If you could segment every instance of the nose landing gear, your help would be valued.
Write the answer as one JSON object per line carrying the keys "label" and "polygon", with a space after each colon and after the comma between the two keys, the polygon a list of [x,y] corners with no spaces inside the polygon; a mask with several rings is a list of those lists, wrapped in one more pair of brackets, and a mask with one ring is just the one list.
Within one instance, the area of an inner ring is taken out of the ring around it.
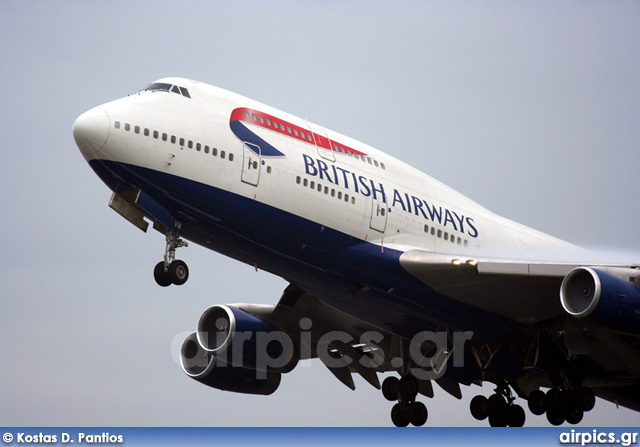
{"label": "nose landing gear", "polygon": [[157,284],[162,287],[166,287],[172,284],[181,285],[187,281],[189,276],[189,270],[187,265],[184,261],[175,259],[175,252],[177,248],[188,246],[188,243],[179,238],[177,231],[174,230],[166,234],[166,244],[164,260],[158,263],[154,269],[154,278]]}

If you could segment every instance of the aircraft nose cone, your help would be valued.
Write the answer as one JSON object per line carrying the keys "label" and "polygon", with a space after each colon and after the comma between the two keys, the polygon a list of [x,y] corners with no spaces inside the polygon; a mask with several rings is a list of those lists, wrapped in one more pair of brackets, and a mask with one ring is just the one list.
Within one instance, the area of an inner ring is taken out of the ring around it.
{"label": "aircraft nose cone", "polygon": [[93,108],[79,116],[76,120],[73,126],[73,134],[77,145],[84,157],[88,160],[106,144],[109,135],[110,127],[110,120],[108,115],[102,108]]}

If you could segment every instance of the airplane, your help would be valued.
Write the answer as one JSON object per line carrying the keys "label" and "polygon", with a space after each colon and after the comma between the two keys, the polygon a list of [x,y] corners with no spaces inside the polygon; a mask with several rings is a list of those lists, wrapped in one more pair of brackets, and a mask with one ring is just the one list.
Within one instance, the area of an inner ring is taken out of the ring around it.
{"label": "airplane", "polygon": [[145,233],[150,225],[166,237],[164,257],[153,269],[155,281],[162,287],[185,284],[190,274],[186,263],[176,258],[176,250],[192,242],[281,277],[289,283],[276,305],[241,303],[209,306],[181,347],[181,366],[188,377],[215,389],[266,396],[276,391],[283,377],[302,360],[317,358],[347,387],[355,390],[354,375],[359,375],[392,402],[391,418],[394,426],[425,425],[428,409],[418,398],[434,396],[433,383],[460,400],[463,386],[495,383],[495,392],[488,398],[478,394],[470,402],[470,415],[493,426],[524,426],[526,415],[518,399],[526,400],[529,410],[554,425],[579,423],[599,397],[640,412],[640,264],[595,263],[591,252],[497,215],[444,184],[381,151],[346,136],[232,92],[190,79],[171,77],[157,80],[134,94],[90,109],[78,117],[72,127],[76,144],[92,169],[111,191],[110,207]]}

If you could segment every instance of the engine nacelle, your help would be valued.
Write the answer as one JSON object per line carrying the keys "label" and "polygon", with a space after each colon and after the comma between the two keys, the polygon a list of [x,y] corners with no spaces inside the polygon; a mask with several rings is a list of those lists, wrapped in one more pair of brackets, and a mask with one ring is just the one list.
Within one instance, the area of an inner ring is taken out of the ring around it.
{"label": "engine nacelle", "polygon": [[229,365],[205,350],[198,344],[196,333],[192,333],[185,340],[181,349],[181,365],[185,373],[192,378],[208,386],[221,390],[249,394],[269,395],[276,391],[279,386],[281,379],[281,373],[258,371]]}
{"label": "engine nacelle", "polygon": [[636,335],[640,334],[640,289],[626,281],[601,270],[584,267],[580,267],[569,272],[562,282],[560,294],[561,302],[566,312],[576,318],[581,319],[591,324],[604,327],[615,332]]}
{"label": "engine nacelle", "polygon": [[281,331],[270,323],[235,306],[223,305],[217,305],[209,308],[202,314],[197,327],[197,341],[202,348],[213,355],[219,360],[230,364],[234,366],[248,369],[283,373],[290,372],[297,364],[298,359],[292,338],[285,332]]}

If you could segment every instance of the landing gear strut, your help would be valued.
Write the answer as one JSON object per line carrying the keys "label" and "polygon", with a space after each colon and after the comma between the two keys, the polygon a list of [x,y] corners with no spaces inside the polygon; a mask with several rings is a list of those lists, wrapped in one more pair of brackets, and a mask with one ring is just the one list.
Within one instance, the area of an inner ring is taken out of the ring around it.
{"label": "landing gear strut", "polygon": [[188,246],[188,243],[178,237],[178,231],[174,230],[166,234],[166,244],[164,260],[158,263],[154,269],[154,278],[159,286],[166,287],[172,284],[181,285],[185,283],[189,276],[189,270],[187,265],[184,261],[175,259],[175,252],[177,248]]}

